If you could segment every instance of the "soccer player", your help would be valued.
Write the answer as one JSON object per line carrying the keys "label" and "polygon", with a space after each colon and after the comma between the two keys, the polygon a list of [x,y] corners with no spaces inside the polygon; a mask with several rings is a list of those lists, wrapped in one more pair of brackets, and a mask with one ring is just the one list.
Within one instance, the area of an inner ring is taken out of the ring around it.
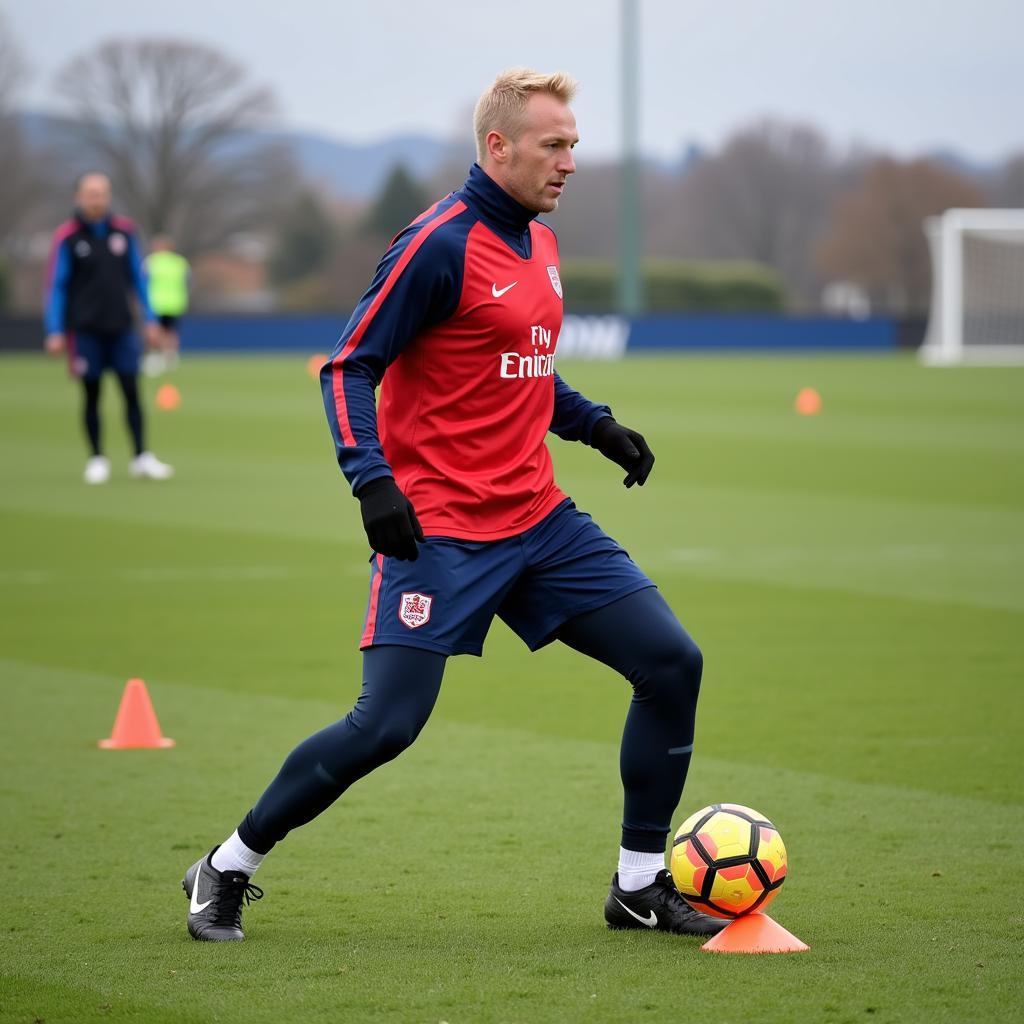
{"label": "soccer player", "polygon": [[555,370],[553,358],[563,316],[556,235],[536,215],[554,210],[575,167],[576,124],[569,105],[576,87],[570,76],[517,69],[501,74],[477,103],[474,119],[478,158],[462,188],[435,203],[392,242],[321,374],[326,410],[341,467],[358,500],[372,555],[368,607],[360,644],[363,656],[363,690],[349,715],[299,744],[233,834],[188,869],[182,885],[190,901],[187,929],[197,940],[240,940],[242,902],[264,895],[249,879],[275,844],[329,807],[348,787],[410,746],[431,714],[449,655],[480,654],[492,618],[498,614],[533,651],[556,640],[619,671],[634,688],[619,758],[625,796],[619,860],[603,910],[608,926],[710,935],[724,924],[692,910],[679,896],[665,867],[665,843],[690,763],[703,657],[648,577],[554,482],[546,434],[588,445],[626,471],[625,486],[645,484],[655,459],[643,437],[571,388]]}
{"label": "soccer player", "polygon": [[163,481],[171,476],[174,470],[145,448],[144,419],[138,391],[139,342],[132,328],[131,299],[134,295],[145,315],[147,342],[157,344],[159,328],[148,302],[141,267],[139,245],[133,222],[111,212],[111,186],[107,175],[91,171],[80,178],[75,191],[75,214],[55,231],[51,248],[45,310],[45,349],[54,356],[67,351],[71,373],[81,379],[84,393],[84,424],[91,452],[83,475],[87,484],[104,484],[110,479],[110,460],[103,454],[99,408],[101,380],[104,369],[115,372],[124,397],[126,419],[135,453],[130,465],[131,476]]}
{"label": "soccer player", "polygon": [[156,375],[167,369],[173,369],[178,365],[180,346],[178,327],[180,319],[188,309],[190,268],[186,258],[174,251],[172,239],[166,235],[159,235],[151,242],[151,250],[143,264],[150,306],[162,329],[159,347],[148,353],[142,363],[149,374]]}

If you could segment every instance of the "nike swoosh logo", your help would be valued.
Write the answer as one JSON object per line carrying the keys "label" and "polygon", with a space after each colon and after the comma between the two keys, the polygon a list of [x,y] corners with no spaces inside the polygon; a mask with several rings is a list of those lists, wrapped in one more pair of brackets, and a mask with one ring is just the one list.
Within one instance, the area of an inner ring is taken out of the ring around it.
{"label": "nike swoosh logo", "polygon": [[212,902],[212,898],[201,904],[198,901],[199,880],[201,873],[201,867],[197,872],[193,889],[191,896],[190,907],[190,914],[196,914],[200,913]]}
{"label": "nike swoosh logo", "polygon": [[498,289],[496,282],[492,284],[492,297],[499,298],[512,288],[519,282],[515,281],[502,289]]}
{"label": "nike swoosh logo", "polygon": [[647,927],[652,928],[657,926],[658,920],[654,910],[650,911],[649,918],[645,918],[637,914],[624,904],[616,896],[615,898],[621,907],[635,919]]}

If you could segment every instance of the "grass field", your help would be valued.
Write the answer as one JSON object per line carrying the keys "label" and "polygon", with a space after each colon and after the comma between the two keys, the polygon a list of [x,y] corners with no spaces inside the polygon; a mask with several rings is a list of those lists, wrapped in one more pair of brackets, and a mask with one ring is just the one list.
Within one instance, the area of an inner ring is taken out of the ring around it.
{"label": "grass field", "polygon": [[[151,415],[152,445],[179,473],[165,486],[131,482],[115,389],[105,399],[115,478],[103,489],[83,486],[76,392],[56,365],[14,356],[0,360],[0,636],[3,883],[0,1021],[434,1022],[693,1021],[710,1022],[1013,1021],[1024,1012],[1022,961],[1024,589],[1024,369],[922,370],[908,358],[637,358],[618,365],[565,364],[565,377],[645,433],[659,459],[648,487],[625,492],[620,471],[589,450],[552,440],[560,482],[651,574],[705,651],[706,669],[693,770],[677,818],[716,799],[748,803],[774,818],[789,846],[792,872],[772,915],[812,946],[806,956],[720,957],[700,953],[698,940],[605,930],[600,912],[618,846],[617,740],[629,693],[608,671],[555,646],[533,657],[497,622],[483,659],[453,659],[436,713],[416,745],[275,851],[256,878],[268,895],[246,912],[247,942],[216,947],[188,940],[180,879],[186,866],[232,829],[295,742],[347,710],[360,685],[356,643],[366,599],[367,553],[354,504],[335,465],[317,390],[299,358],[188,359],[178,375],[182,409]],[[145,677],[174,751],[101,752],[125,679]],[[822,391],[823,414],[798,418],[791,401],[804,384]]]}

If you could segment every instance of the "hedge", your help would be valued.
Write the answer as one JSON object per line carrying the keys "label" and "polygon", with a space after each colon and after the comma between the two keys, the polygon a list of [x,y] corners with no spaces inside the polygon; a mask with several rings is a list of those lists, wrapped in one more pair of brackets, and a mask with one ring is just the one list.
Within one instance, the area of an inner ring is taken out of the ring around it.
{"label": "hedge", "polygon": [[[644,307],[647,312],[776,312],[784,309],[785,297],[782,282],[772,269],[761,264],[745,262],[693,262],[661,260],[646,262],[643,267]],[[560,269],[566,309],[572,312],[591,313],[614,312],[617,308],[617,269],[613,263],[581,260],[565,260]]]}

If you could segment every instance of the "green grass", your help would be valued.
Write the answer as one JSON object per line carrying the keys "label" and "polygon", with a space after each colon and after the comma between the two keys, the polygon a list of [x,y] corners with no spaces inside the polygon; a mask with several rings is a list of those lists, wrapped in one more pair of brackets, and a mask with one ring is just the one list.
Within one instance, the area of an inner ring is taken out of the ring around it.
{"label": "green grass", "polygon": [[[360,682],[356,643],[366,599],[367,556],[356,509],[335,466],[317,390],[300,359],[187,359],[179,375],[183,408],[151,417],[153,447],[179,470],[166,486],[131,482],[114,389],[105,416],[116,477],[105,489],[84,487],[75,390],[53,363],[13,357],[0,361],[0,807],[4,908],[0,930],[0,1020],[192,1022],[367,1021],[462,1022],[635,1021],[793,1022],[1018,1020],[1022,998],[1020,904],[1024,711],[1024,370],[923,370],[907,358],[633,359],[618,365],[566,364],[566,378],[645,432],[659,459],[649,486],[624,492],[620,472],[590,450],[553,441],[559,480],[649,571],[705,651],[706,669],[693,770],[677,817],[716,799],[752,804],[775,819],[790,848],[791,874],[772,915],[812,946],[802,957],[717,957],[700,953],[697,940],[605,930],[600,911],[618,845],[617,740],[629,692],[610,672],[555,646],[533,657],[497,622],[483,659],[453,659],[436,713],[416,745],[275,851],[257,877],[268,897],[247,912],[248,941],[223,947],[190,942],[179,880],[185,867],[235,826],[295,741],[347,711]],[[102,753],[125,678],[145,677],[174,751]],[[822,415],[796,417],[791,400],[804,384],[822,391]]]}

